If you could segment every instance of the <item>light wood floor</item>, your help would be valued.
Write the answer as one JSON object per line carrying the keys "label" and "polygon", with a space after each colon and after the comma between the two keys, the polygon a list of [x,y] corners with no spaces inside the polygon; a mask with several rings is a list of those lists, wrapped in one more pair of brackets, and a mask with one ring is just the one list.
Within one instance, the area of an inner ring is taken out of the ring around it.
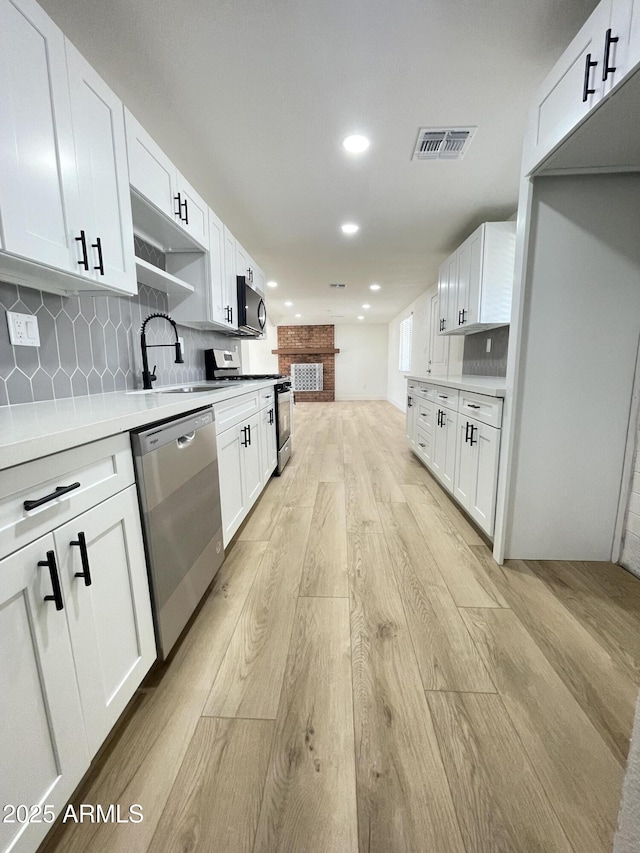
{"label": "light wood floor", "polygon": [[220,853],[370,853],[530,853],[610,851],[640,675],[640,581],[612,564],[516,562],[498,568],[483,540],[404,444],[404,416],[385,402],[297,405],[294,457],[281,478],[273,478],[230,550],[212,591],[170,662],[151,676],[76,798],[76,802],[143,806],[142,824],[66,824],[55,829],[46,853],[176,853],[181,850]]}

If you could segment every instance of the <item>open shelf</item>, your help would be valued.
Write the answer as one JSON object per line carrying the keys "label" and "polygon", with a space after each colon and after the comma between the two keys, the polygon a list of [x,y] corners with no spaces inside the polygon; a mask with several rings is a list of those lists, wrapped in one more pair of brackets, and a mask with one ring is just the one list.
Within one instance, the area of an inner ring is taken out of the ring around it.
{"label": "open shelf", "polygon": [[173,295],[186,296],[194,292],[194,287],[181,280],[175,276],[159,268],[140,258],[136,257],[135,261],[136,265],[136,274],[138,282],[153,288]]}

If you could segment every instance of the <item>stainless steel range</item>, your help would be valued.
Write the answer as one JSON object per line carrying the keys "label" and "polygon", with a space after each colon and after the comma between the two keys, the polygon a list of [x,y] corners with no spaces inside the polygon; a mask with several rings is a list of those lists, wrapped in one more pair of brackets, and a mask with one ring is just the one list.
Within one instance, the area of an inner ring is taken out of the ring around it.
{"label": "stainless steel range", "polygon": [[291,438],[293,430],[293,405],[294,401],[290,377],[282,374],[241,374],[240,354],[236,351],[230,350],[211,349],[205,351],[206,380],[227,381],[265,380],[269,379],[280,380],[275,386],[278,463],[276,473],[280,475],[291,455]]}

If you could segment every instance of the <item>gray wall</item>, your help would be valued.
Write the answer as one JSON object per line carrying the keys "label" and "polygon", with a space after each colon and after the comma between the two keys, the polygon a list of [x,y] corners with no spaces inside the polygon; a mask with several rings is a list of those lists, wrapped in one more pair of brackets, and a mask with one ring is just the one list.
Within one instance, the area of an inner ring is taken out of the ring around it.
{"label": "gray wall", "polygon": [[[509,326],[505,326],[464,336],[463,375],[506,376],[507,359],[509,339]],[[486,353],[486,341],[491,338],[491,353]]]}
{"label": "gray wall", "polygon": [[[137,297],[99,296],[63,297],[0,282],[0,405],[13,404],[130,389],[141,387],[139,331],[143,319],[152,311],[168,312],[167,295],[141,284]],[[158,385],[197,381],[205,378],[203,350],[214,346],[237,347],[238,340],[218,333],[178,327],[185,341],[184,365],[173,364],[174,351],[170,349],[149,350],[150,367],[157,363]],[[4,310],[37,315],[41,348],[11,347]],[[148,327],[148,343],[170,342],[173,338],[172,329],[163,320],[153,320]]]}

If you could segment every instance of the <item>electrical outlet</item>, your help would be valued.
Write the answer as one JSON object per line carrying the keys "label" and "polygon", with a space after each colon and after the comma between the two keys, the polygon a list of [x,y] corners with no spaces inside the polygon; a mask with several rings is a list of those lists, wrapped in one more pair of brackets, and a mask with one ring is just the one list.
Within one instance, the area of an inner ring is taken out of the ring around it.
{"label": "electrical outlet", "polygon": [[40,347],[40,342],[37,316],[8,311],[6,311],[10,342],[14,346],[23,346]]}
{"label": "electrical outlet", "polygon": [[491,352],[491,346],[492,342],[491,338],[487,338],[486,343],[486,352],[489,353]]}

